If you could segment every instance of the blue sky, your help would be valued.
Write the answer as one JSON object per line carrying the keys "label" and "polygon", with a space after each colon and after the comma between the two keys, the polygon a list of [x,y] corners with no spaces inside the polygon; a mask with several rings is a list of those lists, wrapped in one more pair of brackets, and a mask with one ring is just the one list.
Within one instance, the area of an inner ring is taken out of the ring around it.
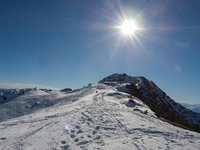
{"label": "blue sky", "polygon": [[[24,83],[48,86],[58,88],[66,88],[64,87],[78,88],[92,82],[96,82],[100,80],[104,77],[113,73],[126,73],[133,76],[141,75],[153,81],[170,96],[179,102],[192,103],[200,103],[200,66],[199,68],[200,60],[200,2],[197,0],[170,0],[166,1],[158,0],[125,0],[123,1],[111,0],[30,0],[0,0],[0,66],[1,70],[0,77],[0,84],[12,84]],[[136,34],[133,38],[123,36],[121,32],[114,27],[120,24],[125,17],[135,19],[140,26],[144,29]]]}

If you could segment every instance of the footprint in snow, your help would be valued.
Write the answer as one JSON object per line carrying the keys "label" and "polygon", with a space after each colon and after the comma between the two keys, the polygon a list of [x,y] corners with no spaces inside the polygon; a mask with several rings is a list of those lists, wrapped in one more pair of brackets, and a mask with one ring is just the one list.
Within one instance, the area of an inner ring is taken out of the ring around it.
{"label": "footprint in snow", "polygon": [[1,139],[0,137],[0,140],[6,140],[7,138],[6,137],[2,137]]}
{"label": "footprint in snow", "polygon": [[79,142],[78,141],[77,146],[84,145],[90,142],[86,140],[84,140]]}
{"label": "footprint in snow", "polygon": [[75,138],[77,136],[74,134],[70,134],[71,139],[72,138]]}
{"label": "footprint in snow", "polygon": [[97,134],[97,131],[95,130],[93,130],[93,135]]}
{"label": "footprint in snow", "polygon": [[71,133],[74,133],[75,131],[76,130],[71,130]]}
{"label": "footprint in snow", "polygon": [[87,135],[88,139],[89,138],[93,137],[91,135]]}
{"label": "footprint in snow", "polygon": [[61,144],[66,144],[66,142],[67,141],[63,140],[62,139]]}
{"label": "footprint in snow", "polygon": [[98,147],[94,147],[94,149],[99,150],[100,150],[102,149]]}
{"label": "footprint in snow", "polygon": [[80,128],[77,132],[77,134],[84,133]]}
{"label": "footprint in snow", "polygon": [[69,145],[62,145],[61,148],[63,150],[70,150]]}
{"label": "footprint in snow", "polygon": [[76,125],[75,127],[76,129],[80,129],[80,126]]}
{"label": "footprint in snow", "polygon": [[98,136],[93,139],[95,140],[100,140],[101,138],[101,136]]}
{"label": "footprint in snow", "polygon": [[95,129],[98,130],[100,129],[100,126],[96,126]]}
{"label": "footprint in snow", "polygon": [[77,138],[73,141],[78,142],[80,140]]}
{"label": "footprint in snow", "polygon": [[64,150],[69,150],[70,148],[70,147],[65,140],[62,140],[61,143],[61,149]]}

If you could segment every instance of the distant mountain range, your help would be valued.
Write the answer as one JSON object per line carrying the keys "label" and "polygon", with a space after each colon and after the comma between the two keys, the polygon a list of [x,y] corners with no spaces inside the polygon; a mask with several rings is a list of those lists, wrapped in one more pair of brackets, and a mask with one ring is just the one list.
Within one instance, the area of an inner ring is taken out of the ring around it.
{"label": "distant mountain range", "polygon": [[183,106],[195,112],[200,113],[200,104],[188,104],[182,103]]}

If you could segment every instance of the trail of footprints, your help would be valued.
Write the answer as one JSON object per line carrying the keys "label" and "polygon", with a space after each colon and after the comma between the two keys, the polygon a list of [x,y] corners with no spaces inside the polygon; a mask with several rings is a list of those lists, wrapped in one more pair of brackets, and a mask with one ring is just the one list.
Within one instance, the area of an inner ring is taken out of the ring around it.
{"label": "trail of footprints", "polygon": [[[82,149],[86,150],[89,143],[93,143],[94,141],[97,145],[101,146],[105,145],[105,144],[100,133],[99,132],[101,127],[97,125],[96,126],[92,126],[91,124],[92,120],[88,119],[88,117],[83,115],[78,122],[83,126],[85,127],[83,128],[88,130],[84,132],[80,126],[78,125],[77,125],[72,129],[68,132],[66,132],[66,135],[69,137],[66,139],[71,139],[69,140],[73,142],[69,142],[72,143],[77,146],[78,146]],[[61,143],[61,149],[64,150],[69,150],[71,149],[66,140],[62,140]],[[96,149],[100,149],[102,148],[96,147],[93,148]]]}
{"label": "trail of footprints", "polygon": [[[112,117],[112,114],[106,114],[105,111],[106,113],[105,107],[101,106],[106,104],[104,103],[106,102],[98,102],[99,106],[97,110],[96,107],[89,107],[84,110],[86,111],[81,112],[81,116],[78,121],[78,122],[67,134],[67,138],[72,144],[77,146],[81,149],[86,150],[91,142],[95,145],[92,149],[99,149],[97,150],[103,149],[102,145],[103,147],[105,145],[103,136],[102,135],[106,136],[110,136],[114,134],[118,134],[116,128],[117,128],[116,124],[116,120]],[[71,149],[67,142],[61,141],[61,149],[66,150]],[[93,105],[97,105],[96,101]],[[117,112],[113,112],[115,113],[114,116]]]}

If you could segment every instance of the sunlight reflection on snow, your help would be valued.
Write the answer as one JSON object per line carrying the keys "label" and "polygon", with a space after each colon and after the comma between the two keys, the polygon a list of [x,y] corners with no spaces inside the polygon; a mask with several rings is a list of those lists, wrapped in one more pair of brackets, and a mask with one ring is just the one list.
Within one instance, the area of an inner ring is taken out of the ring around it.
{"label": "sunlight reflection on snow", "polygon": [[70,128],[70,126],[68,125],[64,125],[64,132],[69,132]]}

